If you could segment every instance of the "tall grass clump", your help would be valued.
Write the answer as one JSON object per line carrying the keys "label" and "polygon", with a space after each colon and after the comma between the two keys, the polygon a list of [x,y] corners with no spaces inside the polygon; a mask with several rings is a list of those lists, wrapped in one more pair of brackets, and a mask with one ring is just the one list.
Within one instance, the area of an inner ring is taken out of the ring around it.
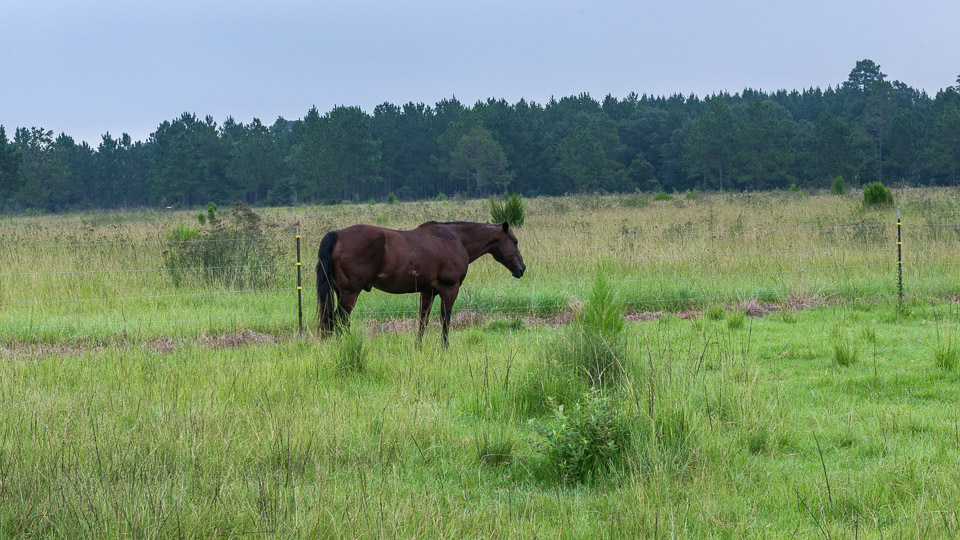
{"label": "tall grass clump", "polygon": [[672,195],[664,191],[660,191],[654,195],[654,201],[669,201],[673,199]]}
{"label": "tall grass clump", "polygon": [[626,196],[623,201],[623,206],[629,208],[644,208],[650,205],[649,199],[645,196],[637,194]]}
{"label": "tall grass clump", "polygon": [[540,414],[554,404],[572,406],[588,392],[613,385],[623,373],[626,353],[626,342],[622,312],[623,304],[601,268],[598,272],[586,303],[573,323],[562,329],[548,341],[543,349],[543,355],[536,364],[519,398],[520,408],[531,414]]}
{"label": "tall grass clump", "polygon": [[939,328],[937,329],[936,342],[933,352],[933,357],[935,365],[942,370],[951,373],[957,373],[960,366],[960,347],[955,339],[951,336],[944,339],[940,336]]}
{"label": "tall grass clump", "polygon": [[889,187],[884,186],[881,182],[874,182],[864,187],[863,198],[863,204],[867,207],[871,207],[890,206],[894,204],[894,198]]}
{"label": "tall grass clump", "polygon": [[506,222],[511,226],[519,227],[523,225],[525,218],[525,213],[523,203],[519,194],[513,194],[505,197],[503,202],[499,202],[492,196],[489,198],[491,219],[493,223],[501,223]]}
{"label": "tall grass clump", "polygon": [[497,430],[484,430],[475,439],[476,456],[479,463],[490,466],[504,465],[512,461],[515,444],[514,438],[504,429]]}
{"label": "tall grass clump", "polygon": [[362,329],[354,330],[344,329],[339,342],[335,358],[337,371],[342,374],[361,373],[365,371],[367,362],[368,350],[365,344],[364,334]]}
{"label": "tall grass clump", "polygon": [[600,269],[597,273],[586,303],[576,321],[554,346],[552,352],[555,358],[559,359],[568,373],[581,377],[593,387],[600,387],[616,380],[622,371],[625,348],[623,304],[608,280],[604,270]]}
{"label": "tall grass clump", "polygon": [[591,391],[567,411],[562,404],[557,406],[548,420],[534,425],[539,437],[535,446],[542,453],[548,465],[561,481],[574,483],[584,481],[610,468],[617,460],[629,442],[629,431],[610,398],[597,391]]}
{"label": "tall grass clump", "polygon": [[737,330],[743,327],[746,315],[745,311],[737,309],[731,312],[727,318],[727,325],[729,329],[733,330]]}
{"label": "tall grass clump", "polygon": [[165,236],[169,246],[163,253],[163,265],[176,287],[198,282],[210,285],[238,287],[268,286],[273,283],[276,265],[280,257],[279,249],[272,245],[264,238],[266,226],[261,217],[238,201],[225,218],[219,215],[213,202],[208,207],[207,213],[198,215],[199,228],[194,228],[187,224],[178,224]]}
{"label": "tall grass clump", "polygon": [[839,332],[834,336],[833,345],[833,357],[837,365],[846,367],[855,363],[860,355],[855,341],[841,332]]}

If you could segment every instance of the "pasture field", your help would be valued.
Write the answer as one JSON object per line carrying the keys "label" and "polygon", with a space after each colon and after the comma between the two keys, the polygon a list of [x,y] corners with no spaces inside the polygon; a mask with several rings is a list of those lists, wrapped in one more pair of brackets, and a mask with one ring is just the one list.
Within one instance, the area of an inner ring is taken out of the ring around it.
{"label": "pasture field", "polygon": [[[170,232],[179,223],[196,224],[195,212],[136,212],[0,218],[0,536],[306,537],[687,537],[956,537],[960,532],[960,231],[956,190],[908,189],[894,192],[903,213],[904,305],[897,302],[895,209],[862,209],[856,195],[718,194],[662,201],[618,195],[526,200],[527,222],[517,233],[529,271],[521,281],[489,259],[474,263],[459,301],[449,350],[440,349],[436,314],[420,348],[410,330],[417,297],[362,293],[352,333],[336,340],[297,335],[293,224],[303,228],[305,322],[311,323],[315,250],[324,231],[362,221],[405,229],[425,220],[487,220],[484,200],[257,210],[264,220],[257,241],[276,256],[214,282],[192,275],[176,285],[164,265]],[[597,293],[604,278],[628,319],[619,330],[588,325],[593,305],[621,311]],[[601,369],[583,345],[598,336],[608,363]]]}

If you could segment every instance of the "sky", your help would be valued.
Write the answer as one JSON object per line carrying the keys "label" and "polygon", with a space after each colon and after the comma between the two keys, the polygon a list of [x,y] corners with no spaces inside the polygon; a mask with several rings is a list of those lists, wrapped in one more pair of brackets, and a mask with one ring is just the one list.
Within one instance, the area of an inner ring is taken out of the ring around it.
{"label": "sky", "polygon": [[186,112],[213,117],[220,125],[229,116],[245,124],[256,118],[269,125],[279,117],[298,120],[314,105],[322,114],[339,105],[358,106],[371,114],[376,104],[417,102],[429,105],[453,96],[467,105],[490,98],[538,102],[586,92],[601,101],[605,96],[695,94],[701,97],[723,91],[823,88],[843,83],[858,60],[872,59],[888,77],[931,94],[956,83],[960,70],[960,3],[956,0],[811,0],[637,1],[615,0],[341,0],[163,0],[0,0],[0,122],[11,139],[16,127],[41,127],[98,146],[104,133],[145,141],[160,123]]}

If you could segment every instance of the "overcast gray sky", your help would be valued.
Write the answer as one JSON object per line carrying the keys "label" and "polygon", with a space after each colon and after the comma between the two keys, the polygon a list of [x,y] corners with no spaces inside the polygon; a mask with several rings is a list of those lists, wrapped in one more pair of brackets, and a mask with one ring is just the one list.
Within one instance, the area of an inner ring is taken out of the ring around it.
{"label": "overcast gray sky", "polygon": [[607,95],[695,93],[700,96],[722,91],[824,88],[844,82],[858,59],[873,59],[889,77],[933,94],[955,83],[960,70],[960,3],[956,0],[831,0],[628,1],[624,0],[472,0],[216,1],[194,0],[0,0],[0,121],[11,138],[15,127],[41,127],[98,145],[103,133],[127,134],[144,141],[160,123],[186,112],[213,116],[219,124],[229,115],[246,124],[256,116],[269,125],[279,116],[299,119],[314,105],[323,113],[338,105],[356,105],[371,113],[379,102],[430,104],[452,96],[469,105],[489,97],[540,102],[586,91],[599,100]]}

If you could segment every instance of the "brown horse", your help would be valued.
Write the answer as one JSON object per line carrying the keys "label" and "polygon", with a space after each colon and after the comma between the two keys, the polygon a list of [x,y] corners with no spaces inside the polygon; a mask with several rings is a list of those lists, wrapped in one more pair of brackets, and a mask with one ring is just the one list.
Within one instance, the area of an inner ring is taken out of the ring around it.
{"label": "brown horse", "polygon": [[451,312],[470,263],[487,253],[512,272],[514,277],[521,278],[526,268],[517,246],[518,241],[506,222],[499,224],[456,222],[441,223],[429,221],[410,231],[400,231],[367,225],[355,225],[323,236],[318,252],[317,277],[317,291],[319,330],[324,334],[347,324],[361,290],[369,291],[373,288],[394,294],[421,293],[418,340],[421,341],[435,296],[440,295],[443,344],[447,346]]}

